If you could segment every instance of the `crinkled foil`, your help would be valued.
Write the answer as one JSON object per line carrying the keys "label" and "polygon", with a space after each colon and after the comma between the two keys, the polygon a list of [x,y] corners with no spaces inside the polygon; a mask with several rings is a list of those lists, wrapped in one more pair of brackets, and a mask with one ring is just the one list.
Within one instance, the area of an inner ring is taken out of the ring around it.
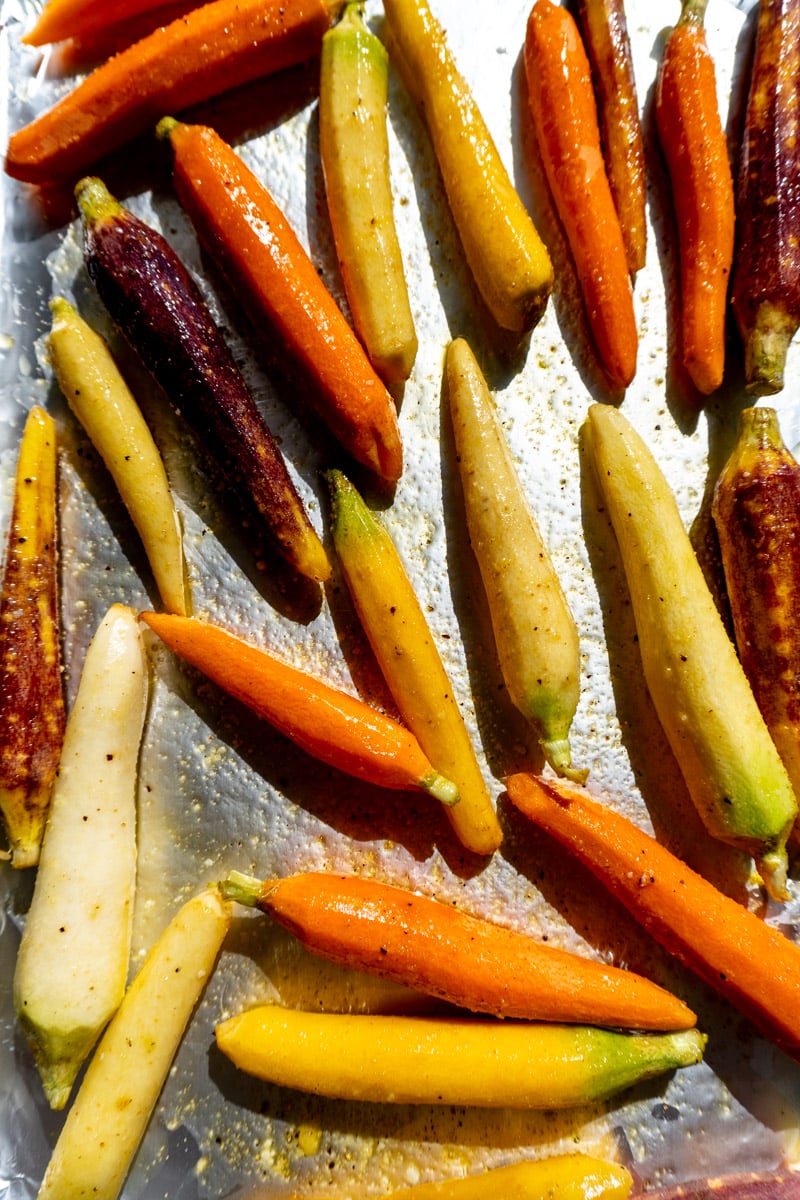
{"label": "crinkled foil", "polygon": [[[337,1010],[414,1010],[422,1001],[404,990],[319,963],[265,918],[237,915],[216,972],[190,1025],[124,1190],[127,1200],[250,1198],[287,1195],[376,1196],[395,1186],[561,1151],[584,1150],[629,1164],[644,1188],[728,1170],[769,1169],[797,1157],[800,1071],[655,945],[586,875],[504,803],[502,780],[510,768],[541,765],[529,734],[504,697],[477,572],[466,538],[450,428],[441,400],[443,352],[451,336],[467,336],[485,369],[520,473],[580,627],[583,679],[573,738],[575,763],[590,768],[590,791],[652,830],[714,879],[730,878],[737,863],[703,834],[646,693],[618,557],[579,455],[579,430],[590,401],[608,399],[588,341],[573,269],[536,160],[520,65],[528,3],[437,0],[434,4],[510,171],[557,262],[557,287],[544,319],[521,347],[499,340],[481,306],[464,263],[425,127],[394,74],[390,86],[390,138],[397,217],[420,344],[417,365],[399,401],[407,467],[393,499],[380,495],[356,474],[393,535],[424,606],[502,817],[506,843],[489,864],[476,864],[459,850],[440,811],[427,798],[383,792],[321,767],[150,640],[153,682],[139,786],[139,875],[132,970],[184,898],[234,867],[264,876],[308,869],[349,871],[402,884],[581,953],[631,967],[672,988],[695,1008],[709,1041],[705,1063],[630,1090],[615,1102],[560,1114],[338,1103],[267,1086],[239,1074],[213,1047],[214,1022],[260,1000]],[[26,411],[37,401],[54,413],[60,438],[61,566],[68,697],[73,698],[85,648],[104,610],[115,600],[143,609],[158,604],[144,555],[106,472],[54,385],[44,346],[50,295],[65,294],[112,340],[154,427],[180,505],[196,611],[381,706],[393,708],[339,578],[317,596],[298,586],[242,525],[167,407],[113,331],[82,268],[79,231],[72,212],[3,177],[0,302],[0,517],[6,526],[18,440]],[[636,280],[635,301],[641,336],[638,371],[622,409],[654,448],[701,548],[707,544],[709,488],[733,441],[742,396],[736,339],[732,335],[730,380],[701,412],[676,362],[675,231],[653,124],[653,84],[666,30],[677,17],[678,3],[630,0],[627,10],[649,157],[648,263]],[[268,351],[199,247],[172,191],[163,150],[148,143],[105,178],[136,213],[162,230],[196,275],[284,452],[318,529],[329,543],[323,469],[345,461],[298,396],[277,380]],[[273,192],[339,301],[345,306],[325,209],[313,70],[297,70],[205,108]],[[2,865],[0,879],[0,1193],[9,1200],[33,1198],[63,1118],[49,1111],[10,1006],[12,967],[33,880]],[[0,59],[6,136],[72,85],[61,59],[20,45],[35,5],[1,0]],[[752,22],[727,0],[710,0],[706,23],[732,146],[739,134]],[[787,445],[800,442],[800,348],[790,350],[785,391],[774,399]],[[766,916],[796,938],[800,890],[794,882],[792,902]],[[380,30],[380,6],[368,0],[367,19]]]}

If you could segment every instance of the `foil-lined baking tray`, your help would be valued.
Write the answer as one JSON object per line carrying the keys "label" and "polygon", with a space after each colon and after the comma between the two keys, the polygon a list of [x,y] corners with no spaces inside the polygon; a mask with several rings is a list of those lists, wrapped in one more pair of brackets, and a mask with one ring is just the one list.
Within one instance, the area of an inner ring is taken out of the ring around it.
{"label": "foil-lined baking tray", "polygon": [[[391,1187],[576,1148],[624,1161],[644,1188],[721,1172],[771,1169],[799,1158],[800,1070],[652,943],[588,876],[504,803],[502,779],[511,768],[541,766],[529,734],[503,694],[478,575],[467,543],[450,429],[441,401],[442,353],[451,336],[468,337],[495,394],[513,454],[580,628],[583,694],[574,727],[574,762],[590,769],[590,791],[644,825],[714,879],[730,871],[731,859],[703,834],[645,691],[630,610],[613,542],[578,457],[578,433],[590,401],[609,399],[590,348],[573,269],[539,169],[525,102],[520,55],[529,3],[436,0],[434,5],[511,173],[554,255],[558,283],[545,317],[523,346],[497,339],[466,270],[423,122],[394,74],[390,86],[390,139],[397,217],[420,343],[417,365],[399,401],[407,467],[393,498],[366,490],[396,540],[449,670],[505,828],[505,847],[486,865],[465,857],[433,802],[369,787],[317,765],[233,701],[178,664],[152,638],[153,689],[141,764],[138,889],[132,970],[184,898],[233,867],[265,876],[309,869],[356,872],[404,885],[587,955],[628,966],[675,990],[693,1006],[710,1037],[705,1063],[629,1091],[612,1103],[560,1114],[338,1103],[269,1087],[237,1073],[213,1048],[213,1023],[257,1001],[345,1011],[415,1010],[423,1001],[401,989],[321,964],[265,919],[238,914],[216,972],[192,1021],[124,1190],[127,1200],[311,1195],[382,1195]],[[50,295],[65,294],[107,336],[127,369],[162,447],[183,520],[196,611],[378,705],[393,708],[340,580],[311,595],[241,528],[234,502],[223,500],[180,427],[115,334],[83,271],[78,230],[68,196],[47,199],[3,176],[0,296],[0,518],[6,527],[18,439],[27,409],[39,401],[55,416],[60,440],[61,566],[68,698],[73,698],[86,645],[110,602],[151,608],[158,600],[134,530],[106,473],[54,384],[44,348]],[[634,289],[641,339],[637,374],[622,409],[658,454],[687,523],[705,546],[710,488],[732,442],[743,399],[736,337],[725,385],[701,411],[676,359],[675,228],[653,124],[653,84],[666,30],[678,16],[678,1],[628,0],[627,11],[646,138],[649,176],[648,261]],[[322,470],[343,460],[298,397],[276,381],[269,355],[199,246],[172,192],[164,152],[147,140],[109,165],[106,181],[134,211],[163,232],[189,265],[224,328],[322,534],[329,543]],[[226,134],[270,188],[345,309],[328,223],[319,158],[314,65],[218,98],[199,114]],[[49,1112],[10,1004],[13,963],[33,879],[0,866],[0,1194],[10,1200],[33,1198],[63,1117]],[[2,140],[74,84],[74,63],[20,45],[36,6],[23,0],[1,0],[0,67],[4,98]],[[753,28],[744,6],[710,0],[706,23],[732,146],[737,144]],[[800,443],[800,349],[790,350],[785,389],[774,401],[788,446]],[[798,937],[800,889],[794,881],[791,902],[766,913],[789,937]],[[367,20],[380,31],[380,5],[367,0]]]}

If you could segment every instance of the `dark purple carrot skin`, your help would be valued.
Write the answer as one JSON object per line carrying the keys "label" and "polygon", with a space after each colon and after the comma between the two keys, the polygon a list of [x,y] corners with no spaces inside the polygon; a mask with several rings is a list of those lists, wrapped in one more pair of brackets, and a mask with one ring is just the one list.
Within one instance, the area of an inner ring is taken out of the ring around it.
{"label": "dark purple carrot skin", "polygon": [[292,481],[281,452],[259,410],[193,278],[164,237],[110,197],[98,180],[84,180],[76,189],[84,216],[84,253],[87,271],[110,315],[208,453],[220,465],[229,483],[245,487],[281,553],[302,573],[316,579],[328,578],[329,564]]}
{"label": "dark purple carrot skin", "polygon": [[646,177],[644,149],[635,77],[623,0],[578,0],[577,11],[579,24],[591,64],[609,181],[622,228],[629,271],[633,275],[644,266],[646,254]]}
{"label": "dark purple carrot skin", "polygon": [[732,306],[745,347],[745,370],[747,389],[753,395],[770,395],[782,390],[786,355],[791,341],[800,324],[800,143],[800,0],[761,0],[756,43],[737,183],[736,247],[732,291]]}
{"label": "dark purple carrot skin", "polygon": [[716,483],[712,510],[718,533],[739,658],[761,711],[796,791],[800,795],[800,465],[782,441],[776,410],[762,406],[742,410],[737,443]]}

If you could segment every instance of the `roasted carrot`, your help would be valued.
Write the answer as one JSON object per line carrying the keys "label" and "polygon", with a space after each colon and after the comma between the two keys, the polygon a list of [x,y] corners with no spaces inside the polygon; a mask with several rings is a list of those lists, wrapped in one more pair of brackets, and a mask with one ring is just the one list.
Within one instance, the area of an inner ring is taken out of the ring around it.
{"label": "roasted carrot", "polygon": [[701,1062],[707,1038],[696,1029],[647,1034],[536,1022],[499,1022],[489,1019],[391,1016],[299,1011],[268,1004],[252,1008],[215,1026],[216,1045],[239,1068],[269,1082],[334,1098],[381,1103],[452,1105],[497,1108],[565,1109],[604,1100],[632,1085],[674,1069]]}
{"label": "roasted carrot", "polygon": [[707,396],[721,385],[724,371],[727,299],[734,244],[734,196],[726,136],[720,118],[714,63],[708,50],[703,22],[707,0],[683,0],[681,17],[668,38],[659,69],[656,90],[656,123],[672,186],[679,241],[681,329],[683,362],[697,390]]}
{"label": "roasted carrot", "polygon": [[621,226],[605,168],[590,66],[574,19],[567,9],[549,0],[537,0],[528,16],[524,55],[529,101],[541,157],[553,199],[569,243],[583,297],[587,319],[603,367],[613,388],[626,388],[635,375],[638,340],[632,290]]}
{"label": "roasted carrot", "polygon": [[591,63],[607,171],[624,239],[629,270],[632,276],[645,265],[646,254],[646,175],[643,140],[633,63],[623,0],[578,0],[578,18]]}
{"label": "roasted carrot", "polygon": [[119,203],[98,178],[87,177],[76,186],[76,197],[84,219],[84,257],[88,273],[111,316],[211,459],[215,460],[229,485],[239,486],[246,501],[252,502],[281,555],[300,573],[318,582],[329,578],[331,569],[325,551],[294,483],[280,449],[252,395],[192,275],[164,237]]}
{"label": "roasted carrot", "polygon": [[340,21],[323,38],[320,65],[319,139],[328,210],[340,269],[354,325],[378,374],[389,384],[402,382],[410,376],[418,345],[394,214],[387,125],[388,53],[379,38],[369,30],[362,16],[361,0],[349,0]]}
{"label": "roasted carrot", "polygon": [[737,184],[736,209],[736,241],[731,301],[745,350],[745,374],[747,389],[753,395],[774,394],[782,389],[787,352],[800,324],[800,239],[797,231],[800,203],[800,0],[763,0],[759,5],[757,34]]}
{"label": "roasted carrot", "polygon": [[798,1024],[798,998],[800,994],[800,946],[721,892],[638,827],[611,808],[554,780],[543,780],[521,772],[507,780],[508,795],[521,812],[572,850],[629,910],[657,941],[743,1012],[763,1034],[795,1059],[800,1059],[800,1028]]}
{"label": "roasted carrot", "polygon": [[752,856],[772,898],[786,900],[786,840],[798,814],[796,797],[700,567],[671,488],[650,449],[621,411],[616,406],[593,404],[583,431],[584,445],[616,536],[630,595],[642,665],[649,692],[696,809],[710,835]]}
{"label": "roasted carrot", "polygon": [[60,646],[56,431],[52,417],[42,408],[34,405],[26,420],[19,450],[0,590],[0,817],[8,842],[11,865],[18,869],[37,865],[63,743],[65,717]]}
{"label": "roasted carrot", "polygon": [[587,771],[572,767],[569,733],[580,697],[581,658],[578,630],[547,547],[519,479],[488,385],[467,341],[457,337],[448,346],[445,359],[445,377],[469,538],[483,581],[503,679],[512,702],[536,730],[545,759],[557,773],[579,782],[585,781]]}
{"label": "roasted carrot", "polygon": [[312,952],[329,961],[400,983],[470,1010],[504,1017],[662,1031],[693,1027],[696,1018],[682,1001],[640,976],[548,945],[505,927],[469,915],[450,905],[365,877],[311,872],[262,882],[235,871],[220,886],[225,897],[260,909],[285,927]]}
{"label": "roasted carrot", "polygon": [[155,125],[165,113],[179,111],[230,88],[317,56],[322,37],[336,10],[338,0],[240,0],[215,0],[155,31],[101,65],[53,107],[10,137],[5,167],[12,177],[39,184],[77,176],[94,162]]}
{"label": "roasted carrot", "polygon": [[344,577],[357,612],[400,713],[436,767],[457,783],[460,802],[445,810],[458,837],[473,853],[492,854],[502,842],[502,831],[454,691],[424,613],[389,532],[368,507],[352,483],[338,469],[328,473],[332,504],[332,534]]}
{"label": "roasted carrot", "polygon": [[178,195],[206,248],[230,281],[257,327],[266,322],[303,368],[311,383],[309,398],[344,446],[357,460],[390,481],[397,481],[402,471],[402,449],[393,399],[370,363],[363,348],[319,276],[316,268],[272,196],[227,143],[209,127],[183,124],[166,117],[158,126],[160,135],[168,139],[174,152],[174,181]]}
{"label": "roasted carrot", "polygon": [[[31,30],[21,40],[28,45],[38,46],[70,39],[82,40],[88,37],[92,38],[99,34],[107,34],[110,25],[117,25],[165,7],[166,0],[119,0],[112,6],[104,0],[48,0]],[[185,0],[184,9],[188,11],[197,5],[191,0]]]}
{"label": "roasted carrot", "polygon": [[783,441],[775,409],[758,406],[741,410],[737,442],[715,485],[712,507],[739,657],[759,707],[788,774],[796,797],[800,795],[800,465]]}
{"label": "roasted carrot", "polygon": [[450,207],[472,275],[489,312],[500,327],[521,334],[534,327],[543,314],[553,283],[553,269],[549,254],[510,177],[468,83],[459,70],[444,31],[425,0],[384,0],[385,30],[390,53],[426,121]]}
{"label": "roasted carrot", "polygon": [[220,627],[207,622],[166,613],[144,612],[140,617],[174,651],[312,755],[349,774],[388,788],[425,790],[447,805],[458,802],[457,787],[433,769],[414,736],[402,725],[359,700],[245,642]]}

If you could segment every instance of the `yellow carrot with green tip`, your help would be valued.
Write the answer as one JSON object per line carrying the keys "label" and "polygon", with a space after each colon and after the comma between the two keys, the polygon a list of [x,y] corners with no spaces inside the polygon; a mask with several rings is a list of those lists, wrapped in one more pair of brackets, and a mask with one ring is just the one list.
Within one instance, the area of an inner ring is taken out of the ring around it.
{"label": "yellow carrot with green tip", "polygon": [[342,277],[355,328],[376,370],[387,383],[401,382],[410,376],[418,346],[394,216],[387,128],[388,54],[380,39],[368,29],[362,18],[359,0],[348,3],[340,21],[323,36],[320,66],[320,149],[329,212]]}
{"label": "yellow carrot with green tip", "polygon": [[337,1099],[383,1103],[457,1105],[496,1108],[563,1109],[602,1101],[636,1083],[701,1060],[707,1037],[695,1029],[663,1034],[631,1034],[584,1026],[453,1018],[380,1016],[296,1011],[270,1005],[253,1008],[216,1026],[217,1047],[241,1069],[271,1083]]}
{"label": "yellow carrot with green tip", "polygon": [[39,406],[33,407],[26,421],[18,456],[0,599],[0,811],[8,842],[11,865],[20,869],[37,865],[64,734],[65,711],[62,687],[58,598],[56,430],[52,418]]}
{"label": "yellow carrot with green tip", "polygon": [[337,469],[327,474],[332,500],[332,535],[345,579],[364,628],[405,724],[411,729],[434,768],[458,787],[459,803],[445,809],[457,835],[467,848],[478,854],[490,854],[500,846],[502,834],[478,761],[449,679],[425,617],[393,541],[379,519],[372,513],[352,483]]}
{"label": "yellow carrot with green tip", "polygon": [[29,1042],[51,1108],[64,1108],[80,1068],[123,996],[128,972],[136,875],[136,820],[137,768],[148,693],[147,661],[136,615],[127,607],[116,603],[105,614],[86,653],[78,690],[69,718],[39,866],[14,972],[13,989],[14,1010]]}
{"label": "yellow carrot with green tip", "polygon": [[587,772],[573,770],[568,735],[580,695],[580,648],[577,628],[546,546],[529,507],[496,414],[495,405],[481,371],[466,340],[456,338],[448,347],[445,366],[446,384],[465,505],[469,535],[485,587],[503,677],[513,703],[536,728],[545,758],[557,773],[583,782]]}
{"label": "yellow carrot with green tip", "polygon": [[161,456],[135,399],[120,372],[104,339],[94,331],[65,299],[57,297],[50,304],[53,320],[48,342],[51,361],[60,386],[72,410],[85,429],[112,476],[143,543],[162,601],[169,611],[186,615],[190,608],[180,524]]}

